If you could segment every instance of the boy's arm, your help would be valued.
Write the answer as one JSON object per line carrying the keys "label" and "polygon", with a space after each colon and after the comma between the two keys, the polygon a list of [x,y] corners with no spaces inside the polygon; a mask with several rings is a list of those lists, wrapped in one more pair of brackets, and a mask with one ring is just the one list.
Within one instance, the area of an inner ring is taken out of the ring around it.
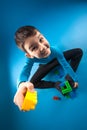
{"label": "boy's arm", "polygon": [[30,75],[31,70],[33,65],[34,64],[33,59],[31,59],[27,58],[25,64],[23,68],[17,81],[17,88],[20,84],[20,83],[28,81],[28,79]]}
{"label": "boy's arm", "polygon": [[57,58],[59,62],[65,71],[67,75],[68,73],[72,78],[74,81],[74,82],[78,82],[78,79],[76,74],[70,65],[66,60],[62,52],[58,49],[58,50],[55,51],[55,52],[57,56]]}
{"label": "boy's arm", "polygon": [[20,84],[14,97],[13,101],[15,104],[15,106],[16,104],[21,111],[22,109],[22,105],[24,101],[24,100],[27,90],[31,92],[32,92],[36,91],[34,89],[34,85],[32,83],[28,82],[24,82],[20,83]]}
{"label": "boy's arm", "polygon": [[17,85],[18,87],[17,91],[14,97],[13,102],[17,105],[20,110],[22,109],[22,105],[24,100],[25,95],[27,91],[28,90],[32,92],[34,91],[34,85],[30,82],[28,82],[28,80],[32,66],[33,66],[33,64],[32,60],[28,59],[27,59],[24,67],[23,68],[23,69],[19,77]]}

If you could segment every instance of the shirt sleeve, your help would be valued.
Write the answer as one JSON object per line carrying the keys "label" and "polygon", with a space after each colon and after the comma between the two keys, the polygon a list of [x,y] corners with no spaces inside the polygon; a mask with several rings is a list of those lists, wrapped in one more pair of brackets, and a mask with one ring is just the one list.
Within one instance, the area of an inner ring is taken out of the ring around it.
{"label": "shirt sleeve", "polygon": [[63,51],[59,51],[61,50],[59,49],[56,50],[55,48],[55,55],[56,55],[59,62],[63,68],[66,74],[68,74],[72,77],[75,82],[79,81],[78,80],[76,73],[74,71],[70,65],[66,60],[62,52]]}
{"label": "shirt sleeve", "polygon": [[21,82],[25,82],[29,80],[28,79],[30,75],[31,70],[34,63],[32,59],[26,58],[26,61],[24,66],[21,72],[17,81],[17,88]]}

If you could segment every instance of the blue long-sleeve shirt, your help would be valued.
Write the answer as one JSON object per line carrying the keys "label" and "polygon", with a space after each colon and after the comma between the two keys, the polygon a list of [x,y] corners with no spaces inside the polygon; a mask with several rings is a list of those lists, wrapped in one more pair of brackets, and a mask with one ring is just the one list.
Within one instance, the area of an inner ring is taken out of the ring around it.
{"label": "blue long-sleeve shirt", "polygon": [[70,75],[76,83],[78,79],[77,80],[77,75],[76,74],[73,70],[69,64],[66,60],[63,54],[58,48],[50,47],[51,51],[51,54],[46,58],[40,58],[42,59],[34,58],[28,58],[27,57],[26,62],[24,66],[18,79],[17,85],[19,85],[21,81],[22,82],[28,81],[28,77],[29,78],[32,67],[34,64],[35,63],[45,64],[51,61],[52,59],[57,58],[57,59],[62,67],[66,74],[70,74]]}

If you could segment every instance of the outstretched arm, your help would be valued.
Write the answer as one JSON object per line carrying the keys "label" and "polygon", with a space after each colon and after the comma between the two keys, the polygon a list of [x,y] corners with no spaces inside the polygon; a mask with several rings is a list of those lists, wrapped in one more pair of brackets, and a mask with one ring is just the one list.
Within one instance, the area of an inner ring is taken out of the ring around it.
{"label": "outstretched arm", "polygon": [[14,97],[14,101],[13,99],[14,102],[19,108],[21,111],[23,100],[24,102],[25,93],[26,95],[27,90],[32,91],[34,91],[34,85],[30,82],[28,82],[28,77],[29,79],[31,69],[33,65],[33,64],[32,60],[28,59],[26,59],[26,62],[19,77],[18,79],[17,86],[18,88],[16,93]]}

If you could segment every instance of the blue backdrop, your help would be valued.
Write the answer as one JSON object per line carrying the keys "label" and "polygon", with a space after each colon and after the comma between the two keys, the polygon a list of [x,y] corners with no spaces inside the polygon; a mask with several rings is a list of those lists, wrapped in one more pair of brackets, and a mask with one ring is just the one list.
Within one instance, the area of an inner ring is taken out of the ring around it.
{"label": "blue backdrop", "polygon": [[[0,130],[8,129],[9,130],[47,130],[47,129],[54,130],[87,130],[87,85],[87,75],[86,77],[87,71],[86,67],[87,65],[87,2],[79,0],[74,1],[74,0],[68,1],[70,0],[61,0],[61,2],[58,0],[51,0],[53,1],[47,0],[12,0],[14,1],[9,0],[7,1],[3,0],[0,4],[0,61]],[[19,50],[16,46],[14,40],[14,34],[17,28],[24,25],[33,25],[37,27],[46,37],[51,45],[59,46],[61,50],[64,50],[72,48],[79,47],[83,49],[84,54],[82,60],[78,69],[77,73],[79,80],[79,87],[77,91],[77,97],[73,99],[67,99],[64,97],[55,89],[38,90],[38,105],[34,111],[26,112],[20,112],[13,102],[13,98],[16,91],[16,81],[25,60],[24,53]],[[53,96],[61,96],[61,101],[57,101],[53,100]]]}

